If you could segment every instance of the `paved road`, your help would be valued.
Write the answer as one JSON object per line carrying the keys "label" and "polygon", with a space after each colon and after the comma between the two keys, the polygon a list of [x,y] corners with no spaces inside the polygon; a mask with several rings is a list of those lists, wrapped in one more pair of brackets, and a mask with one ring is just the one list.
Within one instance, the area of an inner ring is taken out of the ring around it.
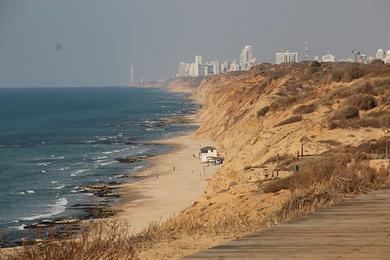
{"label": "paved road", "polygon": [[390,259],[390,187],[346,201],[339,205],[320,210],[315,213],[273,227],[227,243],[196,254],[184,259]]}

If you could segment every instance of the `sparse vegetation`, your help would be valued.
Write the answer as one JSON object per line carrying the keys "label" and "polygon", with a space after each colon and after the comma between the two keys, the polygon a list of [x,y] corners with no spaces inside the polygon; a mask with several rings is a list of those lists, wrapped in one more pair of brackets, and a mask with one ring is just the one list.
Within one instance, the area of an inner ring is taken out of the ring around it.
{"label": "sparse vegetation", "polygon": [[279,127],[285,125],[290,124],[301,121],[302,120],[302,116],[300,115],[295,115],[297,116],[292,116],[280,122],[273,127]]}
{"label": "sparse vegetation", "polygon": [[264,107],[257,112],[257,117],[259,118],[263,117],[270,111],[270,107],[268,106],[266,106]]}
{"label": "sparse vegetation", "polygon": [[301,105],[294,109],[294,113],[297,114],[309,114],[315,111],[316,108],[316,104],[314,103],[307,105]]}
{"label": "sparse vegetation", "polygon": [[310,67],[313,68],[317,68],[321,67],[321,63],[317,61],[313,61],[310,63]]}
{"label": "sparse vegetation", "polygon": [[[71,236],[64,239],[43,241],[40,245],[26,246],[7,259],[128,259],[137,258],[139,252],[152,247],[161,242],[176,241],[182,237],[198,235],[210,236],[217,235],[225,239],[236,237],[248,231],[253,231],[272,224],[291,219],[295,217],[338,202],[345,198],[364,193],[389,183],[389,179],[384,170],[369,168],[368,160],[384,157],[385,139],[371,140],[363,144],[344,148],[345,140],[340,139],[319,141],[321,148],[334,149],[315,157],[306,157],[302,159],[290,154],[273,155],[260,166],[250,166],[263,159],[259,157],[260,137],[254,152],[246,150],[241,153],[239,170],[235,171],[229,168],[230,158],[215,182],[216,188],[212,190],[218,196],[228,195],[229,201],[221,203],[213,199],[213,193],[208,193],[206,201],[198,201],[175,217],[163,223],[151,224],[148,229],[136,235],[128,235],[126,226],[108,223],[103,226],[96,226],[76,237]],[[281,146],[287,146],[292,143],[289,134],[294,133],[294,141],[302,133],[293,128],[268,129],[269,122],[264,117],[271,112],[275,117],[293,112],[296,114],[278,123],[275,127],[302,121],[302,115],[307,115],[301,125],[309,127],[311,122],[329,123],[329,128],[354,128],[365,127],[382,128],[390,126],[389,93],[390,79],[384,77],[368,78],[372,75],[381,75],[388,70],[388,65],[373,66],[353,64],[326,64],[314,65],[303,64],[261,65],[248,72],[232,73],[222,76],[228,78],[220,89],[210,87],[210,91],[220,91],[207,105],[219,104],[221,107],[211,107],[217,114],[221,112],[238,126],[247,111],[259,118],[263,118],[265,123],[267,138],[273,134],[284,139],[264,148],[266,154],[273,154],[277,151],[285,152]],[[256,140],[261,134],[263,120],[244,121],[246,127],[254,127],[246,133],[232,124],[225,124],[226,118],[209,117],[210,127],[198,132],[222,139],[227,128],[232,133],[259,135],[242,138],[247,146],[249,140]],[[299,165],[299,171],[286,178],[276,178],[271,180],[255,179],[250,181],[251,188],[242,193],[239,187],[246,184],[246,177],[261,173],[262,169],[290,171],[294,165]],[[233,207],[242,203],[257,201],[263,196],[276,198],[280,205],[271,209],[263,204],[257,208],[248,207],[237,213]],[[259,110],[250,108],[257,107],[263,94],[273,99],[274,103]],[[235,137],[233,144],[225,143],[226,147],[233,147],[228,156],[236,152],[233,146],[245,146]],[[258,73],[259,85],[250,77],[245,86],[245,73]],[[350,139],[359,139],[362,131],[353,134],[342,133]],[[231,94],[232,104],[220,98],[225,92]],[[331,135],[321,136],[320,131],[315,131],[316,139],[332,139]],[[316,73],[307,79],[304,74],[311,68]],[[229,177],[229,185],[224,184],[224,174]],[[377,136],[379,129],[367,129]],[[318,110],[325,102],[329,104],[326,109]],[[237,100],[242,100],[241,105],[237,107]],[[294,105],[294,110],[285,110]],[[352,82],[343,84],[332,82]],[[249,100],[254,101],[249,108]],[[217,80],[215,75],[211,80]],[[233,204],[233,198],[238,200]]]}
{"label": "sparse vegetation", "polygon": [[366,94],[357,94],[359,95],[354,95],[349,98],[346,102],[346,105],[350,107],[355,107],[360,109],[361,110],[369,110],[376,107],[377,106],[377,102],[374,96]]}
{"label": "sparse vegetation", "polygon": [[351,119],[358,118],[359,116],[359,109],[353,106],[347,106],[337,113],[336,112],[335,119]]}

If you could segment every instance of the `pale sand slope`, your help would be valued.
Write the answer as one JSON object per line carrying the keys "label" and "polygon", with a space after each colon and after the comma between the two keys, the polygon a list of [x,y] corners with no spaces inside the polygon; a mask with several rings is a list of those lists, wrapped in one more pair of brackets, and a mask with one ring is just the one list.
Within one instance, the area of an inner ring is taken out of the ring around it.
{"label": "pale sand slope", "polygon": [[[122,190],[125,195],[116,208],[122,210],[116,217],[120,222],[124,221],[131,226],[131,231],[136,232],[142,231],[152,222],[161,222],[177,214],[184,209],[191,206],[191,203],[200,198],[206,187],[208,178],[211,177],[218,168],[218,166],[205,167],[205,172],[199,159],[193,157],[193,154],[197,155],[201,146],[216,145],[208,139],[198,139],[191,134],[160,141],[158,143],[170,144],[175,146],[175,150],[167,154],[156,157],[151,160],[151,166],[136,175],[139,176],[148,176],[147,178],[123,185]],[[175,171],[172,169],[175,165]]]}

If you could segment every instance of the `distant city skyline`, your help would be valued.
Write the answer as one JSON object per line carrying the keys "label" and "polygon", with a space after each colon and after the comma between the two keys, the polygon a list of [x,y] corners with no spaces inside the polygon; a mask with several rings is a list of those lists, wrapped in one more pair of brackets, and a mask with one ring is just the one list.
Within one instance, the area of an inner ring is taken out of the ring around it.
{"label": "distant city skyline", "polygon": [[[35,86],[71,86],[124,85],[130,81],[129,69],[132,64],[135,72],[135,79],[155,80],[175,76],[179,62],[190,61],[197,55],[201,55],[206,62],[240,61],[240,50],[250,44],[255,52],[256,63],[275,62],[275,52],[281,49],[288,49],[293,52],[297,52],[302,59],[305,57],[306,38],[311,56],[323,57],[328,51],[337,58],[349,58],[353,49],[375,57],[378,49],[383,49],[385,54],[390,48],[390,35],[385,31],[390,25],[390,2],[385,0],[345,0],[341,1],[279,0],[274,1],[250,0],[237,1],[231,0],[203,0],[193,1],[171,0],[135,0],[129,1],[79,0],[41,0],[27,1],[1,0],[0,8],[0,87]],[[211,71],[213,64],[206,68]],[[226,66],[219,64],[219,69]]]}

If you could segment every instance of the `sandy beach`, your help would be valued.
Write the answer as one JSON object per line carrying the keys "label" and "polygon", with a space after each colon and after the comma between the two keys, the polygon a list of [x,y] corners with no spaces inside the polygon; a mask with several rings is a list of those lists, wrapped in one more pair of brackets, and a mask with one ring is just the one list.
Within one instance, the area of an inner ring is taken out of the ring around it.
{"label": "sandy beach", "polygon": [[155,157],[150,160],[151,166],[135,175],[141,179],[134,182],[125,184],[121,186],[121,192],[124,194],[122,200],[113,207],[121,211],[114,217],[120,222],[124,222],[129,225],[132,232],[138,232],[147,227],[149,223],[163,221],[177,214],[184,209],[191,206],[192,203],[201,197],[207,185],[207,181],[215,172],[219,166],[214,166],[204,167],[196,156],[202,146],[215,144],[210,140],[196,138],[193,133],[158,141],[160,143],[174,145],[174,150],[170,153]]}

